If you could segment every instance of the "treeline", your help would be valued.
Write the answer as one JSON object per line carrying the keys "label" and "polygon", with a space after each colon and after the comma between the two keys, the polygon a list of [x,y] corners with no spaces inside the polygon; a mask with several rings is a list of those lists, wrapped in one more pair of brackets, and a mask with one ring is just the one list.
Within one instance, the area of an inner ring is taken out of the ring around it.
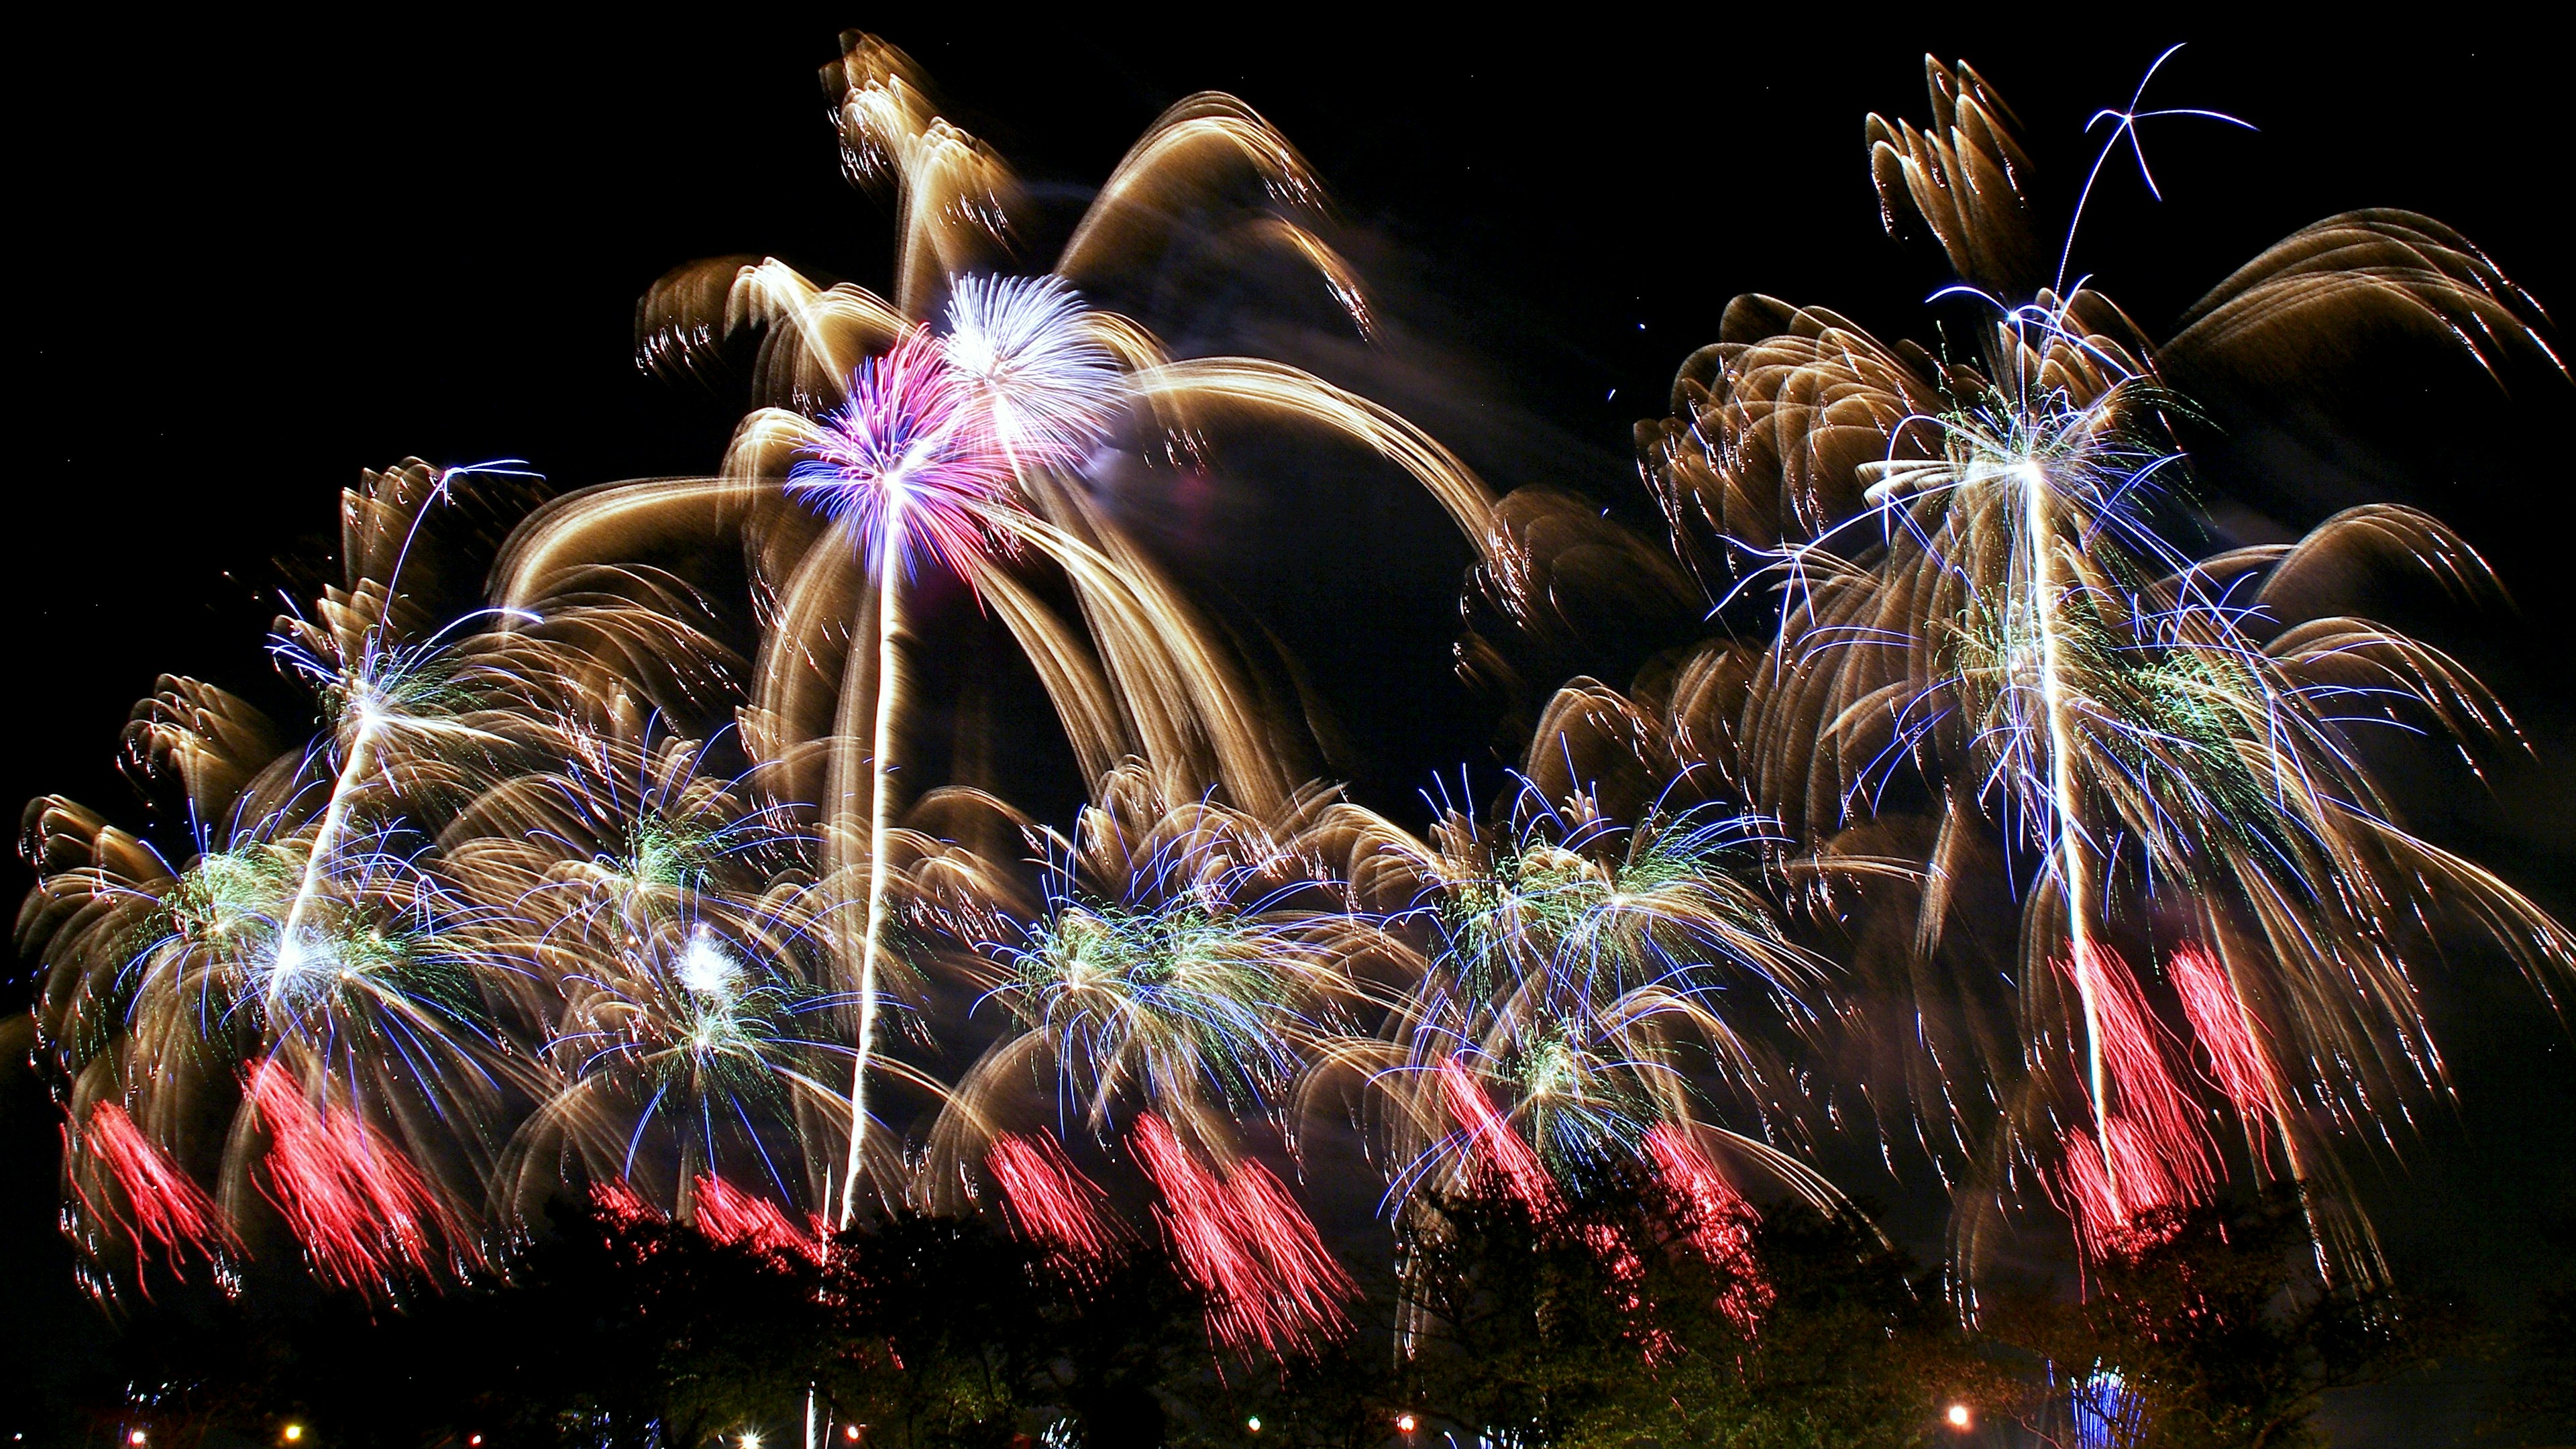
{"label": "treeline", "polygon": [[[350,1446],[606,1446],[799,1445],[807,1429],[887,1449],[1273,1449],[1575,1449],[2024,1443],[2176,1449],[2314,1444],[2320,1395],[2498,1347],[2442,1303],[2376,1286],[2322,1283],[2294,1200],[2251,1201],[2167,1217],[2091,1274],[2083,1299],[2041,1283],[1987,1300],[1971,1333],[1924,1269],[1857,1219],[1783,1207],[1745,1225],[1738,1254],[1693,1252],[1676,1207],[1631,1184],[1541,1217],[1502,1192],[1431,1201],[1350,1307],[1352,1331],[1279,1361],[1222,1359],[1210,1347],[1203,1300],[1151,1244],[1095,1264],[1054,1259],[982,1219],[901,1215],[821,1247],[733,1245],[654,1217],[568,1204],[497,1282],[399,1305],[167,1286],[124,1309],[119,1357],[84,1380],[51,1384],[13,1406],[42,1420],[32,1442],[246,1445]],[[2569,1427],[2576,1370],[2576,1293],[2545,1297],[2500,1421],[2532,1432]]]}

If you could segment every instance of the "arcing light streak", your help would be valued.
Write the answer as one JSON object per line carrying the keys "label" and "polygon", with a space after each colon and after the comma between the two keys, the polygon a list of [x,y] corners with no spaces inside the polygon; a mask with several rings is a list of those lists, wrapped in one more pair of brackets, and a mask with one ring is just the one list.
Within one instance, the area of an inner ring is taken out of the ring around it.
{"label": "arcing light streak", "polygon": [[706,1175],[696,1178],[694,1226],[709,1239],[722,1244],[745,1246],[768,1254],[794,1254],[819,1263],[824,1255],[826,1238],[823,1222],[816,1220],[811,1231],[800,1231],[776,1204],[765,1198],[749,1194],[716,1176]]}
{"label": "arcing light streak", "polygon": [[2222,1090],[2250,1127],[2276,1110],[2276,1080],[2245,1004],[2239,998],[2223,964],[2212,953],[2193,942],[2179,945],[2166,959],[2167,976],[2174,984],[2182,1011]]}
{"label": "arcing light streak", "polygon": [[1692,1244],[1726,1279],[1718,1301],[1719,1310],[1742,1332],[1752,1335],[1777,1297],[1754,1252],[1753,1233],[1760,1214],[1689,1135],[1670,1124],[1657,1124],[1648,1134],[1646,1145],[1657,1178],[1684,1206],[1684,1219]]}
{"label": "arcing light streak", "polygon": [[1463,1056],[1453,1055],[1437,1067],[1444,1103],[1465,1138],[1462,1153],[1483,1163],[1536,1220],[1544,1222],[1563,1212],[1563,1203],[1554,1181],[1536,1155],[1492,1105],[1485,1088],[1464,1064]]}

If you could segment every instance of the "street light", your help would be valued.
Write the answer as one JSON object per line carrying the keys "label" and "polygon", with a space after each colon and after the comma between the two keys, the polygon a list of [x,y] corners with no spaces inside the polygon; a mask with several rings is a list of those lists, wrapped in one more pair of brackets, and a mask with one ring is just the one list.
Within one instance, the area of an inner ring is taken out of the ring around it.
{"label": "street light", "polygon": [[1417,1424],[1416,1416],[1410,1412],[1406,1412],[1399,1415],[1395,1422],[1399,1432],[1409,1435],[1416,1431]]}
{"label": "street light", "polygon": [[1247,1418],[1246,1425],[1249,1431],[1255,1433],[1261,1432],[1262,1420],[1256,1415]]}
{"label": "street light", "polygon": [[1949,1426],[1955,1430],[1965,1431],[1972,1426],[1972,1414],[1969,1406],[1962,1402],[1954,1402],[1948,1407],[1945,1417]]}
{"label": "street light", "polygon": [[283,1428],[282,1436],[287,1443],[299,1443],[305,1432],[300,1424],[290,1423]]}

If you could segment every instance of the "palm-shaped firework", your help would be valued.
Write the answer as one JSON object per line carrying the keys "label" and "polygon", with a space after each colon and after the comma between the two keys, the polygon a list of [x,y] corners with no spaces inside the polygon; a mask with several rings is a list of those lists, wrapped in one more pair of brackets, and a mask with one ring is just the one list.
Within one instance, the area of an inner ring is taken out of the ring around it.
{"label": "palm-shaped firework", "polygon": [[[1346,267],[1291,215],[1315,196],[1295,151],[1254,113],[1224,96],[1196,96],[1171,110],[1118,167],[1046,277],[989,274],[1018,193],[999,157],[933,111],[912,62],[873,37],[855,36],[827,78],[851,175],[894,185],[902,243],[893,302],[848,284],[821,289],[774,262],[717,261],[674,272],[644,303],[643,354],[656,365],[717,365],[716,340],[745,325],[764,328],[752,381],[769,405],[743,420],[720,479],[613,486],[563,501],[520,534],[502,568],[502,598],[537,597],[557,571],[645,525],[663,531],[734,530],[773,495],[813,506],[830,522],[818,536],[780,528],[760,545],[777,571],[745,735],[756,757],[782,767],[784,787],[821,802],[826,879],[845,882],[850,909],[830,924],[858,1018],[849,1154],[838,1214],[845,1224],[859,1205],[891,897],[904,693],[901,578],[927,562],[962,579],[1013,634],[1038,674],[1088,779],[1140,756],[1176,798],[1213,787],[1257,815],[1275,812],[1291,795],[1290,750],[1217,635],[1105,517],[1072,475],[1121,421],[1140,410],[1188,448],[1202,419],[1222,409],[1296,418],[1354,438],[1414,474],[1480,542],[1490,504],[1483,486],[1446,450],[1386,411],[1294,369],[1246,358],[1171,363],[1143,326],[1082,303],[1073,285],[1109,275],[1183,198],[1213,201],[1248,176],[1273,200],[1239,225],[1244,244],[1286,245],[1321,268],[1338,296],[1358,300]],[[1026,551],[1050,561],[1072,588],[1081,626],[1070,626],[1010,561]]]}
{"label": "palm-shaped firework", "polygon": [[[2404,956],[2409,921],[2460,910],[2531,967],[2554,970],[2576,942],[2500,880],[2395,826],[2352,741],[2352,727],[2373,717],[2476,735],[2509,728],[2473,680],[2432,648],[2363,621],[2289,616],[2297,576],[2355,555],[2416,559],[2458,583],[2483,580],[2476,556],[2434,521],[2396,508],[2356,509],[2297,546],[2196,560],[2171,540],[2188,503],[2186,463],[2167,440],[2166,420],[2182,408],[2162,374],[2369,317],[2465,344],[2484,362],[2537,342],[2534,309],[2458,238],[2419,218],[2360,212],[2302,232],[2214,292],[2160,351],[2098,294],[2038,289],[2020,154],[1993,93],[1972,71],[1933,66],[1934,128],[1873,125],[1877,178],[1889,220],[1919,214],[1992,313],[1981,369],[1874,342],[1838,317],[1748,298],[1729,309],[1728,339],[1687,368],[1675,393],[1690,426],[1640,430],[1653,476],[1682,535],[1714,522],[1732,541],[1690,549],[1710,577],[1779,584],[1776,644],[1752,667],[1716,667],[1724,709],[1698,739],[1796,839],[1841,853],[1882,851],[1909,811],[1932,817],[1901,849],[1924,875],[1911,959],[1935,953],[1990,828],[2032,865],[2013,1034],[1958,1028],[1950,1008],[1975,1001],[1907,966],[1935,1057],[1924,1097],[1953,1119],[1983,1094],[1957,1092],[1956,1071],[2032,1085],[2003,1091],[2004,1132],[1982,1150],[1990,1185],[2031,1160],[2099,1249],[2140,1209],[2186,1200],[2207,1188],[2218,1159],[2154,997],[2172,1002],[2225,1091],[2303,1180],[2322,1167],[2299,1122],[2308,1109],[2376,1115],[2371,1102],[2434,1071]],[[2122,959],[2120,942],[2161,957],[2164,991],[2150,993]],[[2060,1039],[2074,1046],[2075,1091],[2056,1087]],[[1754,591],[1739,588],[1721,606],[1741,616]],[[2144,113],[2114,113],[2125,137]]]}

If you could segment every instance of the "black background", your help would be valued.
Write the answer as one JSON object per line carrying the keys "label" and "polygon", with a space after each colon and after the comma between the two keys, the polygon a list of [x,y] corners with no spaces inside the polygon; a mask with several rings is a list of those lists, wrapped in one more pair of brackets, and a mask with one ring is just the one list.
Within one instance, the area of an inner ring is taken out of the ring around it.
{"label": "black background", "polygon": [[[2237,264],[2304,222],[2357,205],[2408,206],[2457,225],[2545,303],[2576,304],[2561,207],[2563,70],[2528,36],[2244,29],[2146,18],[2075,36],[2062,23],[1876,21],[1824,6],[1804,31],[1603,11],[1572,25],[1419,28],[1282,11],[1203,24],[1076,26],[777,6],[721,19],[153,24],[105,14],[23,38],[12,60],[12,316],[4,528],[10,746],[0,756],[0,798],[57,790],[114,810],[129,797],[110,766],[124,711],[165,670],[256,688],[279,559],[327,552],[337,494],[363,464],[525,457],[562,486],[711,466],[737,401],[655,382],[632,365],[633,303],[666,267],[706,254],[765,251],[813,274],[884,286],[891,256],[885,207],[843,183],[814,75],[842,25],[874,26],[927,67],[955,118],[1075,202],[1165,105],[1201,87],[1240,94],[1296,140],[1328,186],[1389,323],[1384,359],[1344,365],[1505,485],[1553,480],[1640,508],[1626,436],[1739,291],[1834,307],[1885,336],[1925,335],[1939,257],[1882,235],[1860,145],[1867,111],[1924,120],[1921,53],[1970,58],[2020,113],[2048,214],[2061,219],[2094,149],[2081,127],[2180,40],[2149,101],[2228,110],[2260,131],[2168,120],[2145,132],[2163,203],[2115,158],[2078,241],[2077,262],[2153,332]],[[2566,912],[2576,877],[2567,543],[2576,503],[2564,459],[2571,389],[2537,368],[2471,388],[2450,364],[2367,357],[2353,372],[2353,450],[2237,481],[2284,525],[2363,495],[2423,503],[2490,552],[2520,609],[2437,632],[2498,685],[2539,754],[2493,765],[2491,793],[2443,776],[2399,789],[2431,829]],[[2427,982],[2460,1089],[2366,1185],[2401,1262],[2509,1311],[2527,1289],[2534,1230],[2572,1185],[2568,1038],[2517,983],[2433,966]],[[1276,616],[1368,752],[1362,792],[1399,811],[1435,770],[1481,748],[1490,724],[1444,674],[1457,558],[1414,556],[1438,521],[1407,502],[1349,502],[1347,517],[1297,522],[1273,558],[1220,581]],[[0,1167],[0,1376],[43,1373],[96,1336],[51,1234],[52,1118],[30,1081],[11,1068]],[[2398,1394],[2348,1411],[2394,1444],[2421,1438]]]}

